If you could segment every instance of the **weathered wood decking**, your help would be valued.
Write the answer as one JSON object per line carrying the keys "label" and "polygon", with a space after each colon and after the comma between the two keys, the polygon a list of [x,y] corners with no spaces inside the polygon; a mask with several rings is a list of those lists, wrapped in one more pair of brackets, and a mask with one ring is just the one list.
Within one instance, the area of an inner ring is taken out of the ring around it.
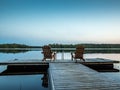
{"label": "weathered wood decking", "polygon": [[52,89],[53,90],[120,90],[120,83],[118,83],[114,81],[109,80],[107,77],[101,75],[100,73],[93,70],[81,64],[73,63],[50,63],[49,69],[49,73]]}
{"label": "weathered wood decking", "polygon": [[[94,59],[86,59],[85,63],[84,61],[78,60],[76,64],[74,59],[74,61],[70,60],[57,60],[53,61],[49,60],[45,61],[35,59],[33,60],[16,60],[7,62],[0,62],[0,65],[5,65],[9,66],[9,65],[14,67],[18,66],[22,67],[21,66],[33,65],[37,66],[42,65],[49,65],[49,75],[51,87],[52,90],[120,90],[120,83],[117,82],[113,80],[111,80],[104,76],[98,72],[84,65],[101,65],[105,65],[105,67],[111,65],[113,65],[113,63],[119,63],[119,61],[114,61],[107,59],[96,58]],[[3,74],[0,75],[4,75],[4,72]],[[10,74],[12,73],[7,73]]]}

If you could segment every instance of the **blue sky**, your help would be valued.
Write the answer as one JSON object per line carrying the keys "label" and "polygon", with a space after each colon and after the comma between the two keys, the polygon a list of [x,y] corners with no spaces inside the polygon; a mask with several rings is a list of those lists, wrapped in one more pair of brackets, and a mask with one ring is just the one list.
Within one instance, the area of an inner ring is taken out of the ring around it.
{"label": "blue sky", "polygon": [[0,43],[18,43],[30,45],[42,45],[52,43],[72,44],[81,43],[120,43],[120,0],[0,0]]}

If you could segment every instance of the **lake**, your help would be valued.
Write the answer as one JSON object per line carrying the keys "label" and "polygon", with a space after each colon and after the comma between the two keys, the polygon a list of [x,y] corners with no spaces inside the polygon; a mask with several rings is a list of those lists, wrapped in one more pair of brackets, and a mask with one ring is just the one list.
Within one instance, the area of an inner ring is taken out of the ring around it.
{"label": "lake", "polygon": [[[32,74],[34,75],[6,75],[0,76],[0,90],[49,90],[49,87],[45,87],[43,84],[43,80],[42,79],[44,76],[44,74],[34,74],[36,75]],[[15,52],[9,53],[11,52],[0,52],[0,62],[8,61],[17,59],[22,60],[26,60],[33,59],[42,60],[43,56],[41,52],[41,50],[32,50],[30,51]],[[84,56],[85,60],[87,58],[103,58],[115,60],[120,61],[120,53],[88,53],[84,54]],[[110,79],[115,80],[118,82],[120,82],[120,72],[108,72],[102,73],[103,72],[99,73],[105,76]],[[57,59],[61,60],[65,59],[63,60],[71,59],[71,54],[68,52],[63,52],[65,53],[58,52],[57,55]],[[120,64],[115,64],[114,67],[120,70]],[[0,69],[1,73],[2,71],[6,66],[1,66]]]}
{"label": "lake", "polygon": [[[43,57],[42,53],[40,52],[42,52],[41,49],[39,50],[34,49],[36,50],[27,51],[13,52],[12,51],[12,50],[8,52],[2,52],[1,50],[0,55],[0,62],[12,60],[17,59],[40,59],[40,61]],[[120,53],[85,53],[84,56],[84,58],[103,58],[115,60],[120,61]],[[58,52],[57,55],[57,59],[61,60],[62,59],[71,59],[71,56],[70,52],[65,52],[61,53],[63,52]]]}
{"label": "lake", "polygon": [[13,76],[10,75],[0,76],[0,90],[49,90],[49,88],[42,86],[43,81],[40,79],[44,76],[41,74],[37,74],[39,75],[11,75]]}
{"label": "lake", "polygon": [[[14,75],[0,75],[0,90],[49,90],[48,83],[48,77],[45,77],[47,76],[43,73],[36,73],[34,74],[29,74],[23,75],[25,74],[21,75],[18,74]],[[0,62],[12,60],[17,59],[38,59],[42,58],[41,51],[30,51],[26,52],[12,53],[11,52],[7,53],[3,52],[0,52]],[[7,66],[0,66],[0,72],[4,72],[2,71],[6,70]],[[17,71],[20,73],[23,73],[21,72]],[[47,74],[47,71],[46,72]]]}

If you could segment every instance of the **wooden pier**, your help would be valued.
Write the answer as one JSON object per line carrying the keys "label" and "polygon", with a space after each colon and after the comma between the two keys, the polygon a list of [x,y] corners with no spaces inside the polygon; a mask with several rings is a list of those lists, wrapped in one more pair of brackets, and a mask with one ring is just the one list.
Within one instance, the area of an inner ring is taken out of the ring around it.
{"label": "wooden pier", "polygon": [[[80,60],[77,61],[77,64],[75,61],[69,60],[56,60],[54,61],[50,60],[44,61],[35,59],[33,60],[12,60],[8,62],[0,62],[0,65],[7,66],[11,70],[15,68],[19,68],[21,70],[20,68],[24,68],[25,65],[30,71],[30,67],[35,65],[36,69],[40,69],[37,67],[41,66],[44,66],[49,65],[48,73],[49,75],[50,84],[51,90],[88,90],[120,90],[120,81],[119,83],[106,77],[101,75],[100,72],[99,72],[91,68],[94,67],[98,67],[96,68],[103,67],[99,69],[102,69],[106,71],[119,71],[113,68],[113,66],[114,63],[119,63],[119,61],[115,61],[107,59],[98,58],[94,58],[90,59],[86,59],[86,61],[85,62]],[[6,72],[5,72],[0,75],[6,75]],[[13,74],[9,72],[7,75]],[[35,72],[39,73],[39,70]]]}
{"label": "wooden pier", "polygon": [[52,90],[120,90],[120,83],[113,81],[109,80],[107,77],[103,76],[98,72],[91,69],[81,64],[75,63],[50,63],[49,72],[51,86]]}

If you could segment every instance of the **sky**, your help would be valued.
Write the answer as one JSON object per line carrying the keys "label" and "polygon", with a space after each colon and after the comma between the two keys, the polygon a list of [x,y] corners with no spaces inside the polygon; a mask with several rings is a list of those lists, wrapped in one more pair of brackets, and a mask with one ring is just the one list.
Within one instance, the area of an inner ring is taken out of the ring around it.
{"label": "sky", "polygon": [[120,44],[120,0],[0,0],[0,44],[7,43],[17,43],[31,45],[41,45],[57,43],[60,44],[69,44],[88,43],[97,43],[101,44],[110,43],[114,44],[115,43]]}

